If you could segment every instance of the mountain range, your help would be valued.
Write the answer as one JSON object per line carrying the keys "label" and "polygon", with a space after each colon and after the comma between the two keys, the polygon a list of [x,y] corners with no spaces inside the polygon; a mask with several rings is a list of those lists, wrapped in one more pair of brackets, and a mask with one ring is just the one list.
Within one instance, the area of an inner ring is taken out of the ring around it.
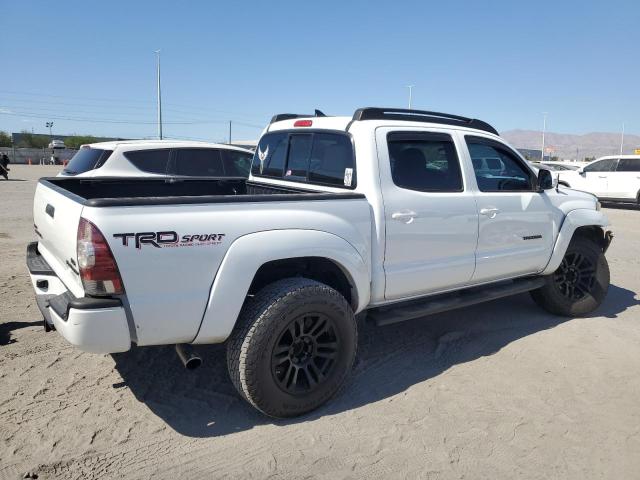
{"label": "mountain range", "polygon": [[[605,133],[601,132],[589,133],[581,135],[545,132],[545,154],[558,157],[562,159],[576,159],[581,161],[588,157],[598,157],[620,153],[621,133]],[[542,140],[542,131],[517,129],[501,132],[501,136],[517,149],[530,149],[540,151]],[[624,134],[623,154],[633,154],[635,149],[640,149],[640,135]]]}

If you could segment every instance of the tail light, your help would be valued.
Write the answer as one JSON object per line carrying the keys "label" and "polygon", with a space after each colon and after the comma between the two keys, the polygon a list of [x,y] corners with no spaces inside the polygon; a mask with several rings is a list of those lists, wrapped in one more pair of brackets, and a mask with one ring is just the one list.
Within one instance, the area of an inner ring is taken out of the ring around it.
{"label": "tail light", "polygon": [[123,285],[115,259],[104,237],[98,228],[88,220],[81,218],[79,223],[77,237],[77,257],[81,280],[86,294],[96,296],[104,296],[120,294],[124,293]]}

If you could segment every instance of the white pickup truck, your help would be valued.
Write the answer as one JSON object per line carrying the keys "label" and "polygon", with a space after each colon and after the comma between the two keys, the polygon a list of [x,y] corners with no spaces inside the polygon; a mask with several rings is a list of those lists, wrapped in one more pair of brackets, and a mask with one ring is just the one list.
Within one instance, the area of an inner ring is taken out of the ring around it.
{"label": "white pickup truck", "polygon": [[[263,134],[255,154],[250,178],[49,178],[40,180],[34,199],[34,226],[38,241],[28,246],[27,262],[46,330],[54,328],[78,349],[99,353],[124,352],[133,346],[174,344],[187,368],[199,364],[194,345],[227,342],[229,375],[242,396],[261,412],[276,417],[298,416],[323,404],[340,388],[352,367],[357,346],[357,315],[383,325],[527,291],[547,311],[566,316],[583,315],[600,306],[609,286],[609,269],[604,255],[613,235],[594,195],[556,187],[548,169],[537,172],[485,122],[452,115],[414,110],[363,108],[350,117],[276,115]],[[500,158],[501,170],[482,169],[482,158]]]}

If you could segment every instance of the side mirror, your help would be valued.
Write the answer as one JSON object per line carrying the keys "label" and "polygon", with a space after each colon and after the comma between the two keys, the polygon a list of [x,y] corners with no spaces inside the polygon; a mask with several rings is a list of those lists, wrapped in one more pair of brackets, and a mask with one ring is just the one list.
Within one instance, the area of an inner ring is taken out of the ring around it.
{"label": "side mirror", "polygon": [[548,190],[554,188],[554,179],[551,171],[543,168],[538,171],[538,177],[537,181],[538,191]]}
{"label": "side mirror", "polygon": [[580,167],[577,171],[578,174],[583,175],[585,174],[584,167]]}

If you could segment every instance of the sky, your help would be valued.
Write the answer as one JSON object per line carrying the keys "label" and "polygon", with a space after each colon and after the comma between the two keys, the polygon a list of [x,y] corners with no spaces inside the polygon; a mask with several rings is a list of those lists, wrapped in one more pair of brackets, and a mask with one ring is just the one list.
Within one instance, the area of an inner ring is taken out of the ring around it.
{"label": "sky", "polygon": [[547,130],[562,133],[619,132],[624,122],[626,132],[640,134],[640,2],[636,1],[374,1],[142,1],[60,1],[0,0],[0,131],[47,133],[46,121],[54,121],[53,134],[83,134],[140,138],[156,136],[156,50],[161,48],[163,118],[165,137],[221,141],[228,139],[228,121],[232,121],[232,140],[256,139],[273,114],[286,112],[307,113],[317,108],[331,115],[352,115],[355,108],[367,106],[408,107],[408,85],[413,85],[413,108],[452,113],[483,119],[502,131],[514,129],[540,130],[547,111]]}

